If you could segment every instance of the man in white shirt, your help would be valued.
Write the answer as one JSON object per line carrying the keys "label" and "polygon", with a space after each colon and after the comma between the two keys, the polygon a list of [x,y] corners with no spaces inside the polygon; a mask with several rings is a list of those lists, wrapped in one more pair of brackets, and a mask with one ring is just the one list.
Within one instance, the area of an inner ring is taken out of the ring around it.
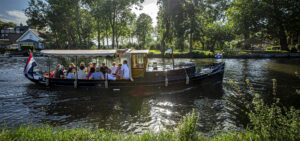
{"label": "man in white shirt", "polygon": [[112,72],[112,74],[116,74],[116,71],[118,67],[117,67],[115,62],[113,62],[112,65],[112,67],[110,68]]}
{"label": "man in white shirt", "polygon": [[123,75],[122,79],[130,79],[130,74],[129,69],[127,64],[127,60],[124,60],[123,63],[122,68],[121,66],[121,71]]}

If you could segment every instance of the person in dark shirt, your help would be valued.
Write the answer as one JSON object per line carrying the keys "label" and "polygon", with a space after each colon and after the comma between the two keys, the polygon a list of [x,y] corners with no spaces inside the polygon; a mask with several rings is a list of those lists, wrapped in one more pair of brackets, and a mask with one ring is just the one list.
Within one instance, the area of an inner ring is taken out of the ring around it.
{"label": "person in dark shirt", "polygon": [[63,78],[64,76],[64,71],[63,73],[62,68],[63,68],[59,63],[56,68],[56,70],[54,74],[54,77],[57,78]]}
{"label": "person in dark shirt", "polygon": [[102,63],[102,65],[100,69],[100,71],[104,74],[106,74],[108,72],[108,68],[105,63]]}

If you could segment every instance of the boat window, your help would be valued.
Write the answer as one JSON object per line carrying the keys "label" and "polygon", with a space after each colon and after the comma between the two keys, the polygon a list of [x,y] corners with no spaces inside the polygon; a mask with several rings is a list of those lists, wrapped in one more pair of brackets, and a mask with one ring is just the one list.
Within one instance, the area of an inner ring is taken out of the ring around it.
{"label": "boat window", "polygon": [[136,55],[132,55],[132,64],[133,68],[144,68],[144,62],[145,54],[134,54]]}

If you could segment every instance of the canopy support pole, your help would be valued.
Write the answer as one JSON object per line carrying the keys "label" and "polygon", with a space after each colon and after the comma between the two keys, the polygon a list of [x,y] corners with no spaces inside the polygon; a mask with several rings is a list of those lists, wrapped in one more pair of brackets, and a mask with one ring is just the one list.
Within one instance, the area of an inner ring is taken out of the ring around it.
{"label": "canopy support pole", "polygon": [[75,58],[75,62],[76,66],[75,67],[75,71],[76,75],[74,83],[74,88],[77,88],[78,86],[78,77],[77,68],[78,64],[77,55]]}
{"label": "canopy support pole", "polygon": [[50,84],[50,64],[51,64],[49,56],[48,57],[48,78],[46,78],[46,86],[48,87]]}
{"label": "canopy support pole", "polygon": [[174,69],[174,57],[173,53],[174,47],[170,47],[172,48],[172,59],[173,71]]}
{"label": "canopy support pole", "polygon": [[[105,72],[105,88],[108,88],[108,79],[107,81],[108,77],[107,75],[109,75],[107,73],[109,72]],[[105,57],[106,64],[106,68],[108,66],[107,61],[107,57]],[[107,71],[108,71],[108,70],[107,69]]]}

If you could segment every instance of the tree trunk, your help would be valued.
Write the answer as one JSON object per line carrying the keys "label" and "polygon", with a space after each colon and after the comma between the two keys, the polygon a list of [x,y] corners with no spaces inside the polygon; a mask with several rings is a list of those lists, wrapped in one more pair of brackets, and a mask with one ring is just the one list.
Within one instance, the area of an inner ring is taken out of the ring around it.
{"label": "tree trunk", "polygon": [[244,35],[245,40],[244,38],[245,48],[247,50],[249,50],[251,46],[249,46],[251,45],[247,43],[250,37],[249,34],[249,32],[245,32]]}
{"label": "tree trunk", "polygon": [[101,21],[97,20],[97,35],[98,45],[98,49],[101,49],[101,44],[100,31],[101,33],[100,28],[100,22]]}
{"label": "tree trunk", "polygon": [[169,32],[170,24],[168,20],[166,20],[166,30],[163,35],[161,43],[161,50],[162,56],[165,52],[165,40],[167,36],[168,33],[169,35]]}
{"label": "tree trunk", "polygon": [[80,29],[80,23],[81,25],[80,18],[79,7],[78,2],[75,9],[76,23],[77,33],[79,38],[79,42],[80,46],[82,43],[82,39]]}
{"label": "tree trunk", "polygon": [[284,30],[284,28],[281,24],[279,32],[280,45],[282,50],[284,50],[288,51],[289,50],[287,42],[287,37]]}
{"label": "tree trunk", "polygon": [[193,33],[190,33],[190,44],[189,42],[190,46],[189,44],[190,48],[189,52],[192,53],[193,49],[193,44],[192,46],[193,42]]}

